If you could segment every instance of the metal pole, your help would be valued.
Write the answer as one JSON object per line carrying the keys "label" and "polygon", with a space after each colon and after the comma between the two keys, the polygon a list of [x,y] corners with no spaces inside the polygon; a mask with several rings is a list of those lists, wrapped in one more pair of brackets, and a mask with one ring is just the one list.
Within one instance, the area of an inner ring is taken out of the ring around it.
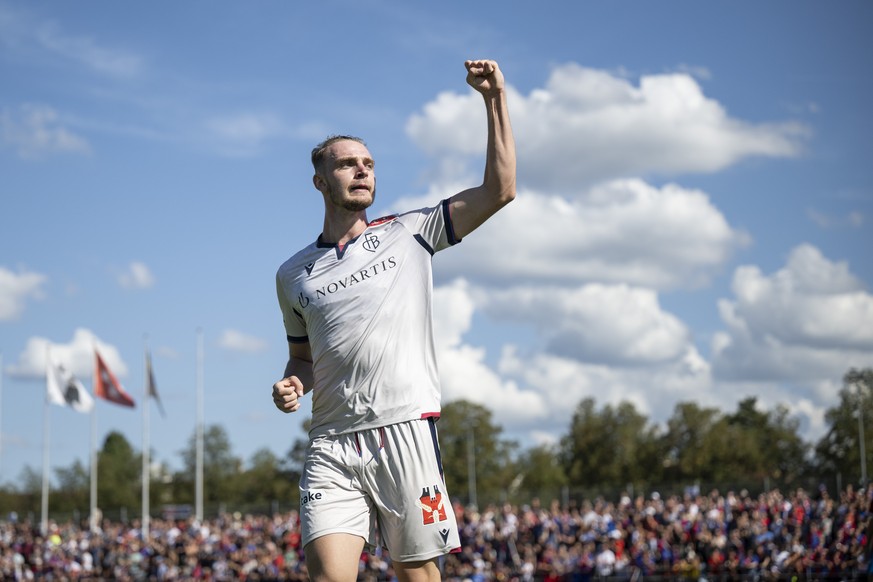
{"label": "metal pole", "polygon": [[142,491],[141,500],[142,508],[141,522],[142,541],[148,542],[150,534],[150,437],[149,431],[150,383],[147,335],[145,335],[143,341],[144,345],[143,368],[143,439],[142,462],[142,478],[141,483]]}
{"label": "metal pole", "polygon": [[[96,381],[96,361],[94,366],[92,366],[91,378],[92,396],[94,397],[95,403],[91,411],[90,444],[90,507],[89,524],[91,532],[96,532],[99,528],[97,498],[98,466],[97,441],[97,422],[96,415],[97,411],[95,383]],[[96,344],[92,346],[95,360],[96,360]]]}
{"label": "metal pole", "polygon": [[48,532],[48,508],[49,486],[49,438],[50,433],[49,422],[49,404],[47,396],[44,400],[43,455],[43,469],[42,480],[41,503],[41,532],[44,537]]}
{"label": "metal pole", "polygon": [[[90,513],[89,520],[90,530],[95,533],[98,529],[97,485],[98,471],[97,434],[96,412],[97,408],[96,403],[91,412],[90,459]],[[94,380],[92,375],[92,394]]]}
{"label": "metal pole", "polygon": [[3,354],[4,353],[0,352],[0,474],[2,474],[2,453],[3,449],[2,434],[2,406],[3,370]]}
{"label": "metal pole", "polygon": [[196,432],[196,475],[195,508],[196,519],[202,522],[203,518],[203,362],[204,358],[203,349],[203,332],[201,328],[198,328],[197,333],[198,340],[197,345],[197,409]]}
{"label": "metal pole", "polygon": [[861,484],[866,487],[867,481],[867,474],[866,459],[865,442],[863,416],[863,399],[860,386],[856,384],[858,391],[858,413],[859,435],[860,456],[861,472]]}
{"label": "metal pole", "polygon": [[471,424],[468,430],[469,436],[467,442],[468,479],[468,486],[469,502],[472,507],[477,507],[476,461],[475,454],[475,445],[474,426]]}

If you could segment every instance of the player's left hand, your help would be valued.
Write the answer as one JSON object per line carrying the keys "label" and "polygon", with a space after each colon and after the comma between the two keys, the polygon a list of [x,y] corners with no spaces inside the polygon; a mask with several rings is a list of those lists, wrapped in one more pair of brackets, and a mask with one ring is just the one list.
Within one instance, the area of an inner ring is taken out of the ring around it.
{"label": "player's left hand", "polygon": [[466,80],[469,85],[485,96],[494,95],[504,90],[504,78],[496,61],[490,60],[468,60],[464,63],[468,73]]}

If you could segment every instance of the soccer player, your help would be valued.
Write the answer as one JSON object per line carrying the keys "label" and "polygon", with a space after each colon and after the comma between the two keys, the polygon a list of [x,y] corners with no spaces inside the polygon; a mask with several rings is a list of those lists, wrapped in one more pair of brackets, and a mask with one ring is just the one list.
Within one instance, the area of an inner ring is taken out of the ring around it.
{"label": "soccer player", "polygon": [[483,96],[487,112],[488,138],[483,184],[458,193],[434,206],[368,222],[366,211],[376,196],[375,163],[363,140],[350,136],[331,136],[313,150],[314,186],[323,195],[325,207],[323,229],[318,239],[286,261],[277,272],[277,292],[289,345],[289,359],[282,379],[273,385],[273,401],[286,414],[300,409],[302,396],[312,391],[312,420],[305,462],[300,482],[302,538],[310,577],[315,581],[352,581],[357,578],[359,558],[365,546],[382,543],[388,550],[400,581],[440,580],[438,557],[459,549],[459,533],[443,477],[435,422],[440,412],[440,390],[432,331],[432,256],[464,238],[515,197],[516,161],[503,74],[494,60],[466,60],[467,83]]}

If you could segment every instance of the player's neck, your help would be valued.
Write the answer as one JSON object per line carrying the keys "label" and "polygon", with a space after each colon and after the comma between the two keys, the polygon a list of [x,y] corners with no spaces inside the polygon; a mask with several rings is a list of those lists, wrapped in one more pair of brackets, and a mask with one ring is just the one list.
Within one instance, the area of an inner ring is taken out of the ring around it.
{"label": "player's neck", "polygon": [[324,225],[322,235],[322,241],[329,243],[334,243],[342,247],[349,241],[360,235],[367,227],[368,223],[366,211],[347,212],[333,212],[325,214]]}

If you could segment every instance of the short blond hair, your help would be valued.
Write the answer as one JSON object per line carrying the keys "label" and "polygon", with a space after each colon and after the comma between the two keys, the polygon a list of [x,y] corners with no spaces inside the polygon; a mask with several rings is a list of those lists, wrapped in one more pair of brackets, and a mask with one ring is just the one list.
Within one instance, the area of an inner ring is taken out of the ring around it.
{"label": "short blond hair", "polygon": [[315,171],[317,172],[324,158],[325,153],[328,147],[337,142],[346,140],[358,142],[366,147],[367,145],[363,139],[355,136],[347,135],[331,135],[317,145],[313,149],[311,153],[311,160]]}

